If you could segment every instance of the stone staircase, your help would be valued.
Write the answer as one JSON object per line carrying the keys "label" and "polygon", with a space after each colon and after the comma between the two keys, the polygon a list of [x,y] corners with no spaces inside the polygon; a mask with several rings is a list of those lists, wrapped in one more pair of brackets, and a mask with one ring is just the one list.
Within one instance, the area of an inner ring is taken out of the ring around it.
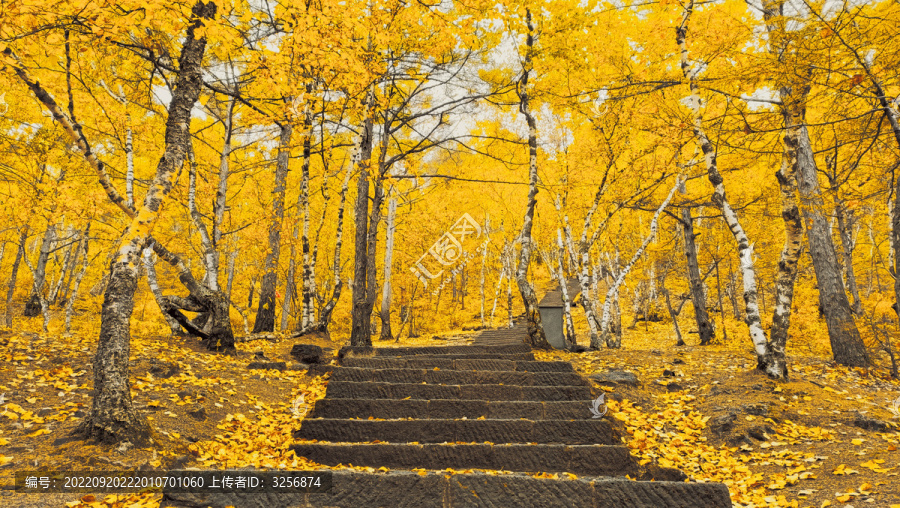
{"label": "stone staircase", "polygon": [[[390,472],[335,471],[331,494],[267,495],[221,501],[239,507],[315,506],[342,507],[440,507],[573,506],[623,508],[715,508],[731,506],[727,488],[721,484],[630,480],[624,475],[645,480],[666,478],[666,470],[641,468],[622,443],[619,431],[607,418],[593,419],[590,410],[593,395],[590,384],[566,362],[539,362],[526,344],[360,349],[346,348],[340,352],[341,366],[333,370],[326,394],[296,433],[295,454],[332,467],[338,464],[390,468]],[[207,495],[199,504],[181,503],[172,506],[217,506]],[[574,473],[555,479],[533,477],[534,473],[563,473]],[[515,474],[493,474],[467,470],[499,470]]]}

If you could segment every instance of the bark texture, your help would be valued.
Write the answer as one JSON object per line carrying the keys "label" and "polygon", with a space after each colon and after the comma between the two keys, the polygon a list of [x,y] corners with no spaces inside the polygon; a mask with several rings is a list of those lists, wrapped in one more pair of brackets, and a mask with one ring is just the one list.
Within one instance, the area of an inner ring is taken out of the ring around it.
{"label": "bark texture", "polygon": [[56,234],[56,230],[55,226],[52,222],[48,222],[41,244],[37,262],[33,268],[33,280],[32,289],[27,300],[24,308],[23,315],[27,317],[33,317],[41,314],[42,308],[41,299],[43,298],[42,293],[46,278],[46,268],[50,253]]}
{"label": "bark texture", "polygon": [[359,138],[354,149],[352,163],[358,171],[357,180],[357,193],[354,211],[355,232],[354,243],[355,254],[352,293],[351,328],[350,346],[358,347],[371,347],[370,314],[367,310],[368,296],[367,283],[375,284],[375,281],[368,281],[369,266],[370,258],[368,249],[369,243],[369,194],[372,147],[373,123],[370,111],[373,93],[369,92],[365,103],[366,115]]}
{"label": "bark texture", "polygon": [[732,208],[727,199],[722,177],[717,166],[716,151],[706,134],[702,122],[699,89],[696,78],[700,68],[692,68],[688,56],[686,41],[687,27],[694,5],[693,0],[687,4],[681,24],[676,30],[676,41],[680,49],[682,73],[688,81],[691,93],[690,100],[693,113],[693,129],[694,135],[703,152],[708,178],[714,189],[712,200],[722,210],[725,221],[737,243],[744,291],[743,290],[746,312],[746,321],[758,361],[765,357],[767,338],[762,326],[757,297],[756,271],[753,260],[753,249],[736,213]]}
{"label": "bark texture", "polygon": [[525,118],[528,126],[529,166],[529,192],[523,224],[519,239],[521,246],[516,272],[516,282],[524,303],[528,335],[526,340],[532,347],[550,349],[542,326],[537,297],[531,284],[528,280],[528,274],[533,248],[532,230],[536,206],[537,184],[537,127],[535,119],[530,110],[529,79],[532,72],[532,62],[534,50],[534,30],[530,9],[526,9],[526,21],[527,27],[525,60],[523,73],[518,85],[520,104],[520,111]]}
{"label": "bark texture", "polygon": [[83,436],[109,442],[128,441],[142,444],[149,436],[150,429],[145,419],[138,414],[132,405],[129,376],[130,346],[130,320],[137,281],[141,250],[148,244],[163,201],[171,190],[175,175],[184,162],[191,119],[190,112],[199,96],[201,84],[201,64],[206,44],[205,38],[194,38],[194,32],[204,20],[211,20],[216,10],[215,4],[199,1],[191,8],[195,20],[189,25],[179,61],[179,70],[173,95],[169,107],[166,126],[164,152],[158,164],[156,174],[147,192],[143,205],[125,233],[117,254],[110,268],[110,276],[101,311],[100,337],[94,360],[94,397],[91,409],[75,432]]}
{"label": "bark texture", "polygon": [[343,228],[346,203],[350,179],[354,167],[351,163],[347,168],[341,188],[336,223],[334,255],[331,266],[334,285],[331,295],[326,300],[323,296],[320,300],[320,312],[317,320],[311,323],[305,328],[300,329],[291,336],[296,337],[312,332],[320,332],[327,335],[331,320],[331,316],[341,296],[343,285],[341,277],[341,254],[343,242]]}
{"label": "bark texture", "polygon": [[389,201],[388,208],[388,213],[386,223],[386,232],[384,262],[384,280],[382,290],[382,297],[380,313],[382,326],[381,327],[380,340],[391,340],[393,336],[391,328],[391,318],[392,264],[394,244],[394,235],[396,223],[396,215],[397,201],[396,197],[392,197]]}
{"label": "bark texture", "polygon": [[265,262],[265,271],[260,286],[259,303],[256,319],[254,323],[253,333],[268,332],[274,331],[275,327],[277,277],[277,270],[280,253],[281,232],[284,215],[285,185],[288,170],[290,153],[290,144],[293,130],[291,125],[286,122],[281,127],[279,139],[279,150],[276,161],[271,220],[269,225],[268,232],[269,247]]}
{"label": "bark texture", "polygon": [[[706,297],[703,287],[703,282],[700,274],[696,241],[697,236],[694,232],[693,222],[690,207],[683,207],[681,214],[684,242],[684,248],[687,265],[691,299],[693,304],[695,321],[697,326],[701,345],[709,345],[715,337],[714,330],[710,321],[706,305]],[[668,293],[665,298],[669,298]]]}
{"label": "bark texture", "polygon": [[784,140],[784,158],[781,169],[776,175],[780,186],[782,205],[782,217],[785,227],[785,242],[778,264],[775,281],[775,306],[769,340],[765,357],[758,364],[758,368],[765,371],[771,378],[786,378],[788,373],[785,357],[785,351],[791,319],[791,308],[795,281],[798,269],[798,263],[802,248],[803,231],[796,191],[797,136],[799,132],[798,126],[792,122],[789,115],[785,115],[786,125]]}
{"label": "bark texture", "polygon": [[17,277],[22,258],[25,254],[25,246],[27,239],[27,226],[20,234],[16,252],[7,289],[5,323],[7,328],[12,328],[12,303],[17,281]]}
{"label": "bark texture", "polygon": [[816,276],[820,302],[826,322],[835,361],[845,366],[866,367],[870,364],[867,351],[857,328],[843,282],[829,222],[824,212],[824,201],[819,187],[815,160],[806,127],[801,125],[799,134],[797,180],[810,251]]}

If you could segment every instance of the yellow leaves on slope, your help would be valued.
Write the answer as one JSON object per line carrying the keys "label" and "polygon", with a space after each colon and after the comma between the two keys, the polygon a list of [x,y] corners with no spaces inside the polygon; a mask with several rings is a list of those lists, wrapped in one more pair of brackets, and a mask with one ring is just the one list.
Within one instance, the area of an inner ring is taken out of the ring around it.
{"label": "yellow leaves on slope", "polygon": [[[230,414],[226,416],[223,423],[217,426],[224,432],[215,436],[215,441],[200,441],[189,446],[191,453],[196,456],[203,465],[210,467],[242,467],[251,466],[260,468],[305,470],[325,467],[297,456],[287,447],[294,442],[290,429],[301,423],[304,414],[296,414],[292,400],[273,407],[252,398],[251,402],[259,411],[256,417],[249,417],[242,413]],[[314,379],[308,384],[299,386],[293,394],[296,401],[302,394],[303,401],[311,407],[324,396],[327,386],[327,381],[323,375]]]}
{"label": "yellow leaves on slope", "polygon": [[[771,447],[772,451],[753,453],[750,446],[741,447],[741,455],[733,455],[739,448],[715,447],[707,443],[701,432],[708,419],[692,409],[693,396],[674,393],[657,396],[659,406],[665,409],[653,412],[636,406],[630,401],[608,401],[611,416],[623,422],[630,436],[623,438],[643,465],[655,460],[660,466],[680,469],[694,480],[722,482],[728,486],[734,503],[741,506],[799,506],[797,500],[788,501],[784,496],[771,496],[767,491],[784,489],[806,480],[813,480],[817,476],[807,467],[821,467],[816,462],[827,458],[785,449],[775,450],[774,446],[787,444],[781,441],[765,442],[761,448]],[[798,439],[811,440],[834,439],[832,432],[785,421],[778,424],[766,418],[768,424],[775,427],[778,438],[792,441]],[[768,475],[752,471],[751,465],[774,465],[789,468],[786,472]],[[851,474],[857,472],[842,466],[837,474]],[[878,463],[867,464],[877,467]]]}

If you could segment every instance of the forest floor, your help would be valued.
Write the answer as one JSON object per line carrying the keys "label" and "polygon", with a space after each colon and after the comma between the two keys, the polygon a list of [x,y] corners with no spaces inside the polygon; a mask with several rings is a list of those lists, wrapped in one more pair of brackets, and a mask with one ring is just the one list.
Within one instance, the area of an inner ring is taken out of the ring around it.
{"label": "forest floor", "polygon": [[[570,361],[587,376],[617,369],[632,371],[640,383],[607,385],[609,416],[624,421],[629,434],[625,439],[637,457],[682,470],[694,481],[720,481],[728,485],[735,506],[849,506],[900,507],[900,435],[897,431],[900,384],[882,372],[843,368],[814,356],[789,356],[791,380],[779,384],[754,371],[754,358],[746,344],[673,347],[668,326],[650,324],[628,334],[621,349],[581,353],[537,352],[538,359]],[[294,370],[289,352],[294,343],[314,343],[336,352],[341,345],[324,339],[242,342],[233,357],[209,353],[193,338],[134,337],[131,376],[134,403],[154,429],[153,444],[145,448],[95,445],[68,437],[91,404],[91,362],[96,336],[45,336],[30,331],[0,331],[0,503],[3,507],[157,507],[159,495],[19,494],[14,491],[14,471],[110,470],[207,468],[312,469],[320,467],[288,452],[292,432],[315,401],[324,396],[328,376],[309,377],[306,370]],[[464,332],[392,343],[375,342],[377,347],[400,345],[439,345],[466,340]],[[248,370],[247,364],[262,358],[287,362],[288,370]]]}

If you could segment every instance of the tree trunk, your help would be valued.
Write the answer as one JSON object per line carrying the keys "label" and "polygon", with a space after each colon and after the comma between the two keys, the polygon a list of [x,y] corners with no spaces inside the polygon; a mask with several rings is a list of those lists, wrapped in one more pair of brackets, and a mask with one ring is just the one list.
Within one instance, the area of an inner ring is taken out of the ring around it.
{"label": "tree trunk", "polygon": [[202,217],[196,205],[196,195],[197,163],[194,156],[193,142],[189,139],[187,153],[189,161],[189,169],[188,206],[189,214],[195,227],[200,235],[203,252],[203,264],[205,272],[203,281],[211,290],[218,290],[218,254],[214,245],[213,240],[202,220]]}
{"label": "tree trunk", "polygon": [[530,9],[526,8],[526,23],[528,31],[526,38],[526,50],[523,73],[518,88],[520,103],[520,111],[525,118],[528,125],[529,167],[529,189],[527,205],[520,237],[521,247],[516,274],[516,282],[523,300],[528,332],[526,340],[532,347],[547,349],[551,348],[545,336],[538,307],[538,301],[533,288],[527,277],[533,248],[532,228],[535,214],[537,187],[537,129],[536,122],[530,110],[529,86],[528,82],[533,71],[532,64],[534,49],[534,31]]}
{"label": "tree trunk", "polygon": [[27,235],[28,229],[27,226],[21,231],[16,254],[12,267],[8,287],[6,301],[6,308],[5,323],[7,328],[12,328],[12,305],[16,284],[18,272],[22,258],[25,254],[25,248],[27,240]]}
{"label": "tree trunk", "polygon": [[799,193],[803,207],[807,235],[819,292],[820,305],[823,309],[835,361],[845,366],[866,367],[870,364],[867,352],[858,331],[844,287],[831,234],[831,229],[828,221],[823,212],[823,199],[818,185],[817,170],[806,126],[801,126],[799,135],[797,180]]}
{"label": "tree trunk", "polygon": [[48,301],[51,306],[56,303],[63,285],[67,278],[71,281],[71,275],[75,270],[75,266],[77,263],[77,248],[80,242],[78,241],[72,241],[66,250],[61,264],[60,271],[57,281],[53,286],[53,288],[49,295]]}
{"label": "tree trunk", "polygon": [[308,111],[306,117],[307,134],[304,139],[301,193],[302,199],[303,223],[301,241],[301,245],[303,264],[301,321],[302,326],[309,326],[315,319],[314,305],[315,289],[315,277],[313,267],[314,262],[311,258],[309,237],[310,215],[309,184],[309,174],[312,131],[312,119]]}
{"label": "tree trunk", "polygon": [[261,283],[258,310],[252,333],[269,332],[274,331],[275,324],[277,273],[280,250],[282,221],[284,217],[285,183],[288,170],[290,154],[290,145],[293,129],[289,123],[285,122],[281,127],[279,141],[279,150],[276,162],[271,221],[268,230],[269,249],[265,260],[265,271]]}
{"label": "tree trunk", "polygon": [[181,328],[177,321],[166,312],[166,302],[160,287],[155,267],[155,261],[153,258],[153,248],[145,248],[142,254],[142,261],[147,273],[147,283],[164,318],[170,329],[171,334],[174,336],[182,335]]}
{"label": "tree trunk", "polygon": [[[784,155],[781,169],[776,175],[781,190],[782,206],[782,216],[785,227],[785,242],[778,265],[775,283],[776,296],[769,341],[764,361],[758,364],[758,368],[765,371],[771,378],[786,379],[788,374],[785,356],[785,350],[790,323],[793,294],[799,259],[802,249],[803,231],[797,197],[796,178],[798,161],[799,127],[790,114],[785,114]],[[782,94],[783,100],[787,99],[786,94]]]}
{"label": "tree trunk", "polygon": [[844,260],[843,267],[847,282],[847,287],[853,299],[851,305],[851,309],[856,316],[862,316],[862,305],[853,264],[853,253],[855,246],[855,242],[852,236],[853,221],[852,212],[845,214],[846,207],[840,198],[836,198],[835,214],[837,219],[838,228],[842,246],[842,252]]}
{"label": "tree trunk", "polygon": [[712,200],[723,212],[724,219],[736,241],[741,264],[748,329],[758,360],[764,361],[767,340],[761,321],[757,299],[756,273],[753,260],[752,247],[736,213],[732,208],[726,197],[723,179],[717,168],[717,155],[703,128],[700,107],[699,87],[696,81],[696,74],[700,69],[691,69],[688,57],[686,41],[687,25],[695,3],[691,0],[687,7],[682,21],[676,32],[676,40],[680,49],[682,73],[689,82],[691,107],[693,112],[693,132],[704,155],[708,178],[714,188]]}
{"label": "tree trunk", "polygon": [[192,9],[194,18],[189,26],[179,61],[179,69],[166,123],[165,149],[157,167],[156,175],[147,192],[143,205],[126,232],[110,270],[110,276],[101,312],[100,336],[94,361],[94,395],[92,408],[76,430],[77,434],[109,442],[130,441],[135,444],[146,442],[150,431],[149,425],[135,410],[132,404],[129,378],[130,346],[130,321],[138,275],[137,268],[142,248],[148,243],[151,230],[157,220],[162,203],[172,187],[175,174],[184,163],[193,106],[199,96],[201,84],[201,64],[205,48],[205,38],[195,39],[194,32],[204,20],[212,19],[216,9],[215,3],[198,1]]}
{"label": "tree trunk", "polygon": [[48,221],[48,225],[42,240],[38,259],[33,271],[33,281],[32,290],[27,301],[24,308],[23,315],[27,317],[35,317],[41,313],[41,301],[43,288],[46,277],[46,267],[52,245],[55,238],[55,225]]}
{"label": "tree trunk", "polygon": [[652,239],[655,235],[659,217],[662,212],[668,205],[674,195],[676,189],[682,185],[680,176],[676,178],[676,184],[672,188],[666,198],[655,213],[650,225],[651,232],[644,240],[641,246],[635,253],[629,262],[619,272],[612,286],[608,289],[604,303],[602,316],[600,326],[600,336],[597,342],[591,344],[591,349],[599,349],[601,342],[605,343],[608,348],[617,348],[621,347],[621,341],[617,338],[614,339],[610,329],[610,307],[613,299],[613,295],[618,289],[633,266],[640,258]]}
{"label": "tree trunk", "polygon": [[[355,251],[354,272],[352,294],[351,327],[350,345],[358,347],[371,347],[370,322],[370,312],[366,312],[368,299],[367,282],[369,255],[368,249],[369,237],[369,172],[371,165],[373,122],[368,110],[373,99],[372,92],[368,93],[365,107],[367,114],[360,137],[354,150],[353,165],[358,167],[359,173],[357,179],[357,196],[354,211],[354,219],[356,228],[354,246]],[[374,285],[376,281],[368,281]]]}
{"label": "tree trunk", "polygon": [[36,287],[37,281],[38,280],[35,267],[31,263],[26,254],[23,258],[27,266],[32,273],[35,281],[32,291],[33,298],[38,298],[39,314],[43,316],[42,326],[42,330],[45,335],[49,333],[48,327],[50,318],[49,311],[49,303],[41,290]]}
{"label": "tree trunk", "polygon": [[513,280],[512,273],[512,262],[510,258],[509,262],[509,266],[507,268],[507,314],[508,320],[507,327],[511,329],[514,325],[513,314],[513,304],[512,281]]}
{"label": "tree trunk", "polygon": [[341,257],[343,233],[344,216],[350,178],[355,165],[351,163],[347,168],[341,188],[336,224],[334,256],[332,262],[332,274],[334,281],[334,288],[330,297],[322,306],[317,320],[305,329],[300,329],[291,336],[296,337],[315,331],[327,334],[333,312],[339,300],[342,291],[343,283],[341,276]]}
{"label": "tree trunk", "polygon": [[391,308],[392,272],[392,263],[396,222],[396,215],[397,201],[396,197],[392,197],[389,201],[386,228],[386,232],[384,262],[384,279],[382,291],[382,295],[381,310],[380,314],[382,326],[381,327],[380,340],[389,340],[393,338],[391,327],[391,318],[390,314]]}
{"label": "tree trunk", "polygon": [[[309,248],[309,239],[308,235],[310,210],[309,203],[309,172],[311,152],[312,122],[309,105],[307,104],[304,111],[303,148],[300,192],[299,190],[290,245],[290,254],[284,300],[282,306],[281,330],[287,330],[291,306],[300,309],[298,322],[296,328],[301,330],[309,326],[311,322],[309,310],[312,305],[313,295],[310,291]],[[296,244],[300,237],[300,215],[302,214],[302,229],[303,233],[301,250],[303,254],[303,271],[302,275],[300,305],[295,305],[297,284],[296,280]],[[311,92],[311,88],[307,85],[306,90],[307,95]]]}
{"label": "tree trunk", "polygon": [[664,285],[661,289],[662,294],[663,294],[668,312],[672,321],[677,341],[676,346],[682,346],[686,345],[683,339],[678,322],[678,315],[672,306],[669,292]]}
{"label": "tree trunk", "polygon": [[699,268],[698,255],[695,241],[697,236],[694,232],[693,221],[689,207],[683,207],[682,212],[682,220],[685,256],[687,261],[688,275],[691,297],[694,309],[694,315],[698,330],[701,345],[709,345],[715,336],[714,329],[710,323],[706,305],[706,299],[703,289],[703,284]]}
{"label": "tree trunk", "polygon": [[89,263],[88,253],[89,247],[89,240],[90,222],[86,227],[84,231],[73,261],[73,272],[74,266],[77,262],[78,254],[82,254],[81,267],[74,279],[74,286],[70,295],[66,303],[66,308],[64,334],[67,336],[71,334],[71,322],[74,310],[74,304],[78,296],[78,291],[83,277],[87,270]]}
{"label": "tree trunk", "polygon": [[232,294],[234,278],[235,270],[235,263],[238,253],[237,251],[234,251],[229,254],[227,274],[226,291],[226,295],[229,300],[233,299],[232,298]]}
{"label": "tree trunk", "polygon": [[577,343],[574,325],[572,317],[571,308],[568,291],[568,282],[566,276],[563,262],[565,249],[562,240],[562,234],[559,229],[557,232],[558,262],[559,266],[558,270],[559,280],[563,300],[565,324],[565,342],[570,349],[574,349]]}
{"label": "tree trunk", "polygon": [[481,306],[480,310],[481,328],[485,329],[485,305],[486,301],[485,286],[486,269],[487,247],[487,243],[489,242],[490,226],[490,220],[487,216],[485,220],[484,230],[487,241],[482,244],[481,249],[482,259],[480,275],[480,286]]}

